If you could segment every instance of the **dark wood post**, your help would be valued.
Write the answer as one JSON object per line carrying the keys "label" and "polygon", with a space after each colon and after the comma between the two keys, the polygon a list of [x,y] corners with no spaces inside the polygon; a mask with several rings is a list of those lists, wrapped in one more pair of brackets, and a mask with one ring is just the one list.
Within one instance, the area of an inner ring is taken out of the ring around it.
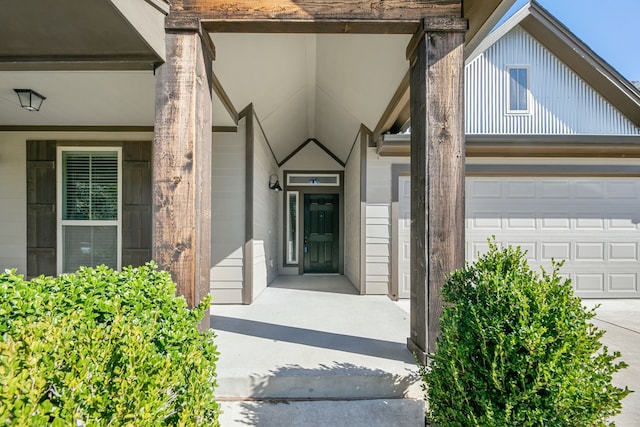
{"label": "dark wood post", "polygon": [[[211,229],[211,214],[212,70],[213,54],[208,34],[201,35],[198,21],[185,23],[181,28],[168,28],[166,33],[167,61],[156,70],[156,107],[153,154],[153,243],[152,256],[162,269],[169,271],[177,285],[177,293],[185,297],[190,306],[194,306],[209,293]],[[208,315],[203,322],[207,328],[209,323]]]}
{"label": "dark wood post", "polygon": [[411,151],[411,322],[408,348],[425,362],[427,353],[435,351],[436,341],[440,329],[439,320],[443,306],[441,291],[446,275],[464,264],[464,172],[465,168],[463,79],[464,71],[463,46],[466,20],[452,21],[451,31],[432,31],[425,22],[423,30],[414,37],[407,50],[410,61]]}

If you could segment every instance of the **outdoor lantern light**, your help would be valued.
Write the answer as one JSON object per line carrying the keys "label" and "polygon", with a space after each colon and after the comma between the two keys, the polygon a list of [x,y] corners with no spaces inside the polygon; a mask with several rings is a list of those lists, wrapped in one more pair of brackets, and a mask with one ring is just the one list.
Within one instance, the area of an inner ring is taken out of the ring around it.
{"label": "outdoor lantern light", "polygon": [[41,106],[43,102],[46,98],[38,93],[30,89],[13,89],[18,95],[20,102],[21,107],[29,111],[39,111]]}
{"label": "outdoor lantern light", "polygon": [[[278,178],[276,174],[272,174],[269,179],[269,188],[275,191],[282,191],[282,187],[280,186]],[[275,181],[273,181],[273,178],[275,178]]]}

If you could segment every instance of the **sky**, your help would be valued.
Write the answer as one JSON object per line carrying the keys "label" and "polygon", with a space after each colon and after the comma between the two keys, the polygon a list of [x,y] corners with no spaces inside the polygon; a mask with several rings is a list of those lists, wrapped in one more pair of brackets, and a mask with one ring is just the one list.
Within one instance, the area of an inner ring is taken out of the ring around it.
{"label": "sky", "polygon": [[[596,53],[626,78],[631,81],[640,81],[640,0],[538,0],[539,4],[554,16]],[[513,8],[507,13],[506,17],[510,16],[527,2],[527,0],[517,0]]]}

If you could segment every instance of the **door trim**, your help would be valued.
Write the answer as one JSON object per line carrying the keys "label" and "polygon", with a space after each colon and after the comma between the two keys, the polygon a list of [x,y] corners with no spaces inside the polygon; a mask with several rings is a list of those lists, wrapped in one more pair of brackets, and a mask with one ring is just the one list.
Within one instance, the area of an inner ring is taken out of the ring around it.
{"label": "door trim", "polygon": [[[299,230],[304,230],[304,198],[305,194],[338,194],[339,235],[339,253],[338,274],[344,275],[344,241],[345,237],[344,228],[344,171],[327,170],[323,171],[319,171],[311,170],[307,171],[293,170],[285,170],[283,173],[283,180],[285,184],[284,190],[284,195],[288,191],[299,191],[298,204]],[[324,186],[320,185],[300,186],[291,186],[285,185],[288,181],[287,176],[290,174],[339,174],[340,186]],[[303,252],[304,242],[304,233],[298,232],[298,275],[304,274]],[[283,218],[283,242],[286,242],[287,223]],[[283,245],[283,259],[286,259],[286,245]],[[283,213],[286,209],[286,198],[283,198]],[[287,265],[288,266],[296,267],[294,265]]]}
{"label": "door trim", "polygon": [[390,258],[391,276],[389,294],[390,299],[398,301],[399,297],[399,261],[398,257],[399,243],[399,227],[398,223],[399,219],[399,176],[410,176],[410,163],[404,164],[391,164],[391,186],[392,190],[391,211],[391,230],[392,234],[391,243],[391,254]]}

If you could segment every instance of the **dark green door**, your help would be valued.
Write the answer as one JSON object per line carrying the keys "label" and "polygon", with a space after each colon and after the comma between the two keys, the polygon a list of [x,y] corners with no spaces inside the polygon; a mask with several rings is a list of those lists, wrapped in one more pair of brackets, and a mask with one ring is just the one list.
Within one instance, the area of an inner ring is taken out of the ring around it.
{"label": "dark green door", "polygon": [[304,201],[304,273],[338,273],[339,269],[339,213],[338,204],[339,198],[338,194],[305,194]]}

